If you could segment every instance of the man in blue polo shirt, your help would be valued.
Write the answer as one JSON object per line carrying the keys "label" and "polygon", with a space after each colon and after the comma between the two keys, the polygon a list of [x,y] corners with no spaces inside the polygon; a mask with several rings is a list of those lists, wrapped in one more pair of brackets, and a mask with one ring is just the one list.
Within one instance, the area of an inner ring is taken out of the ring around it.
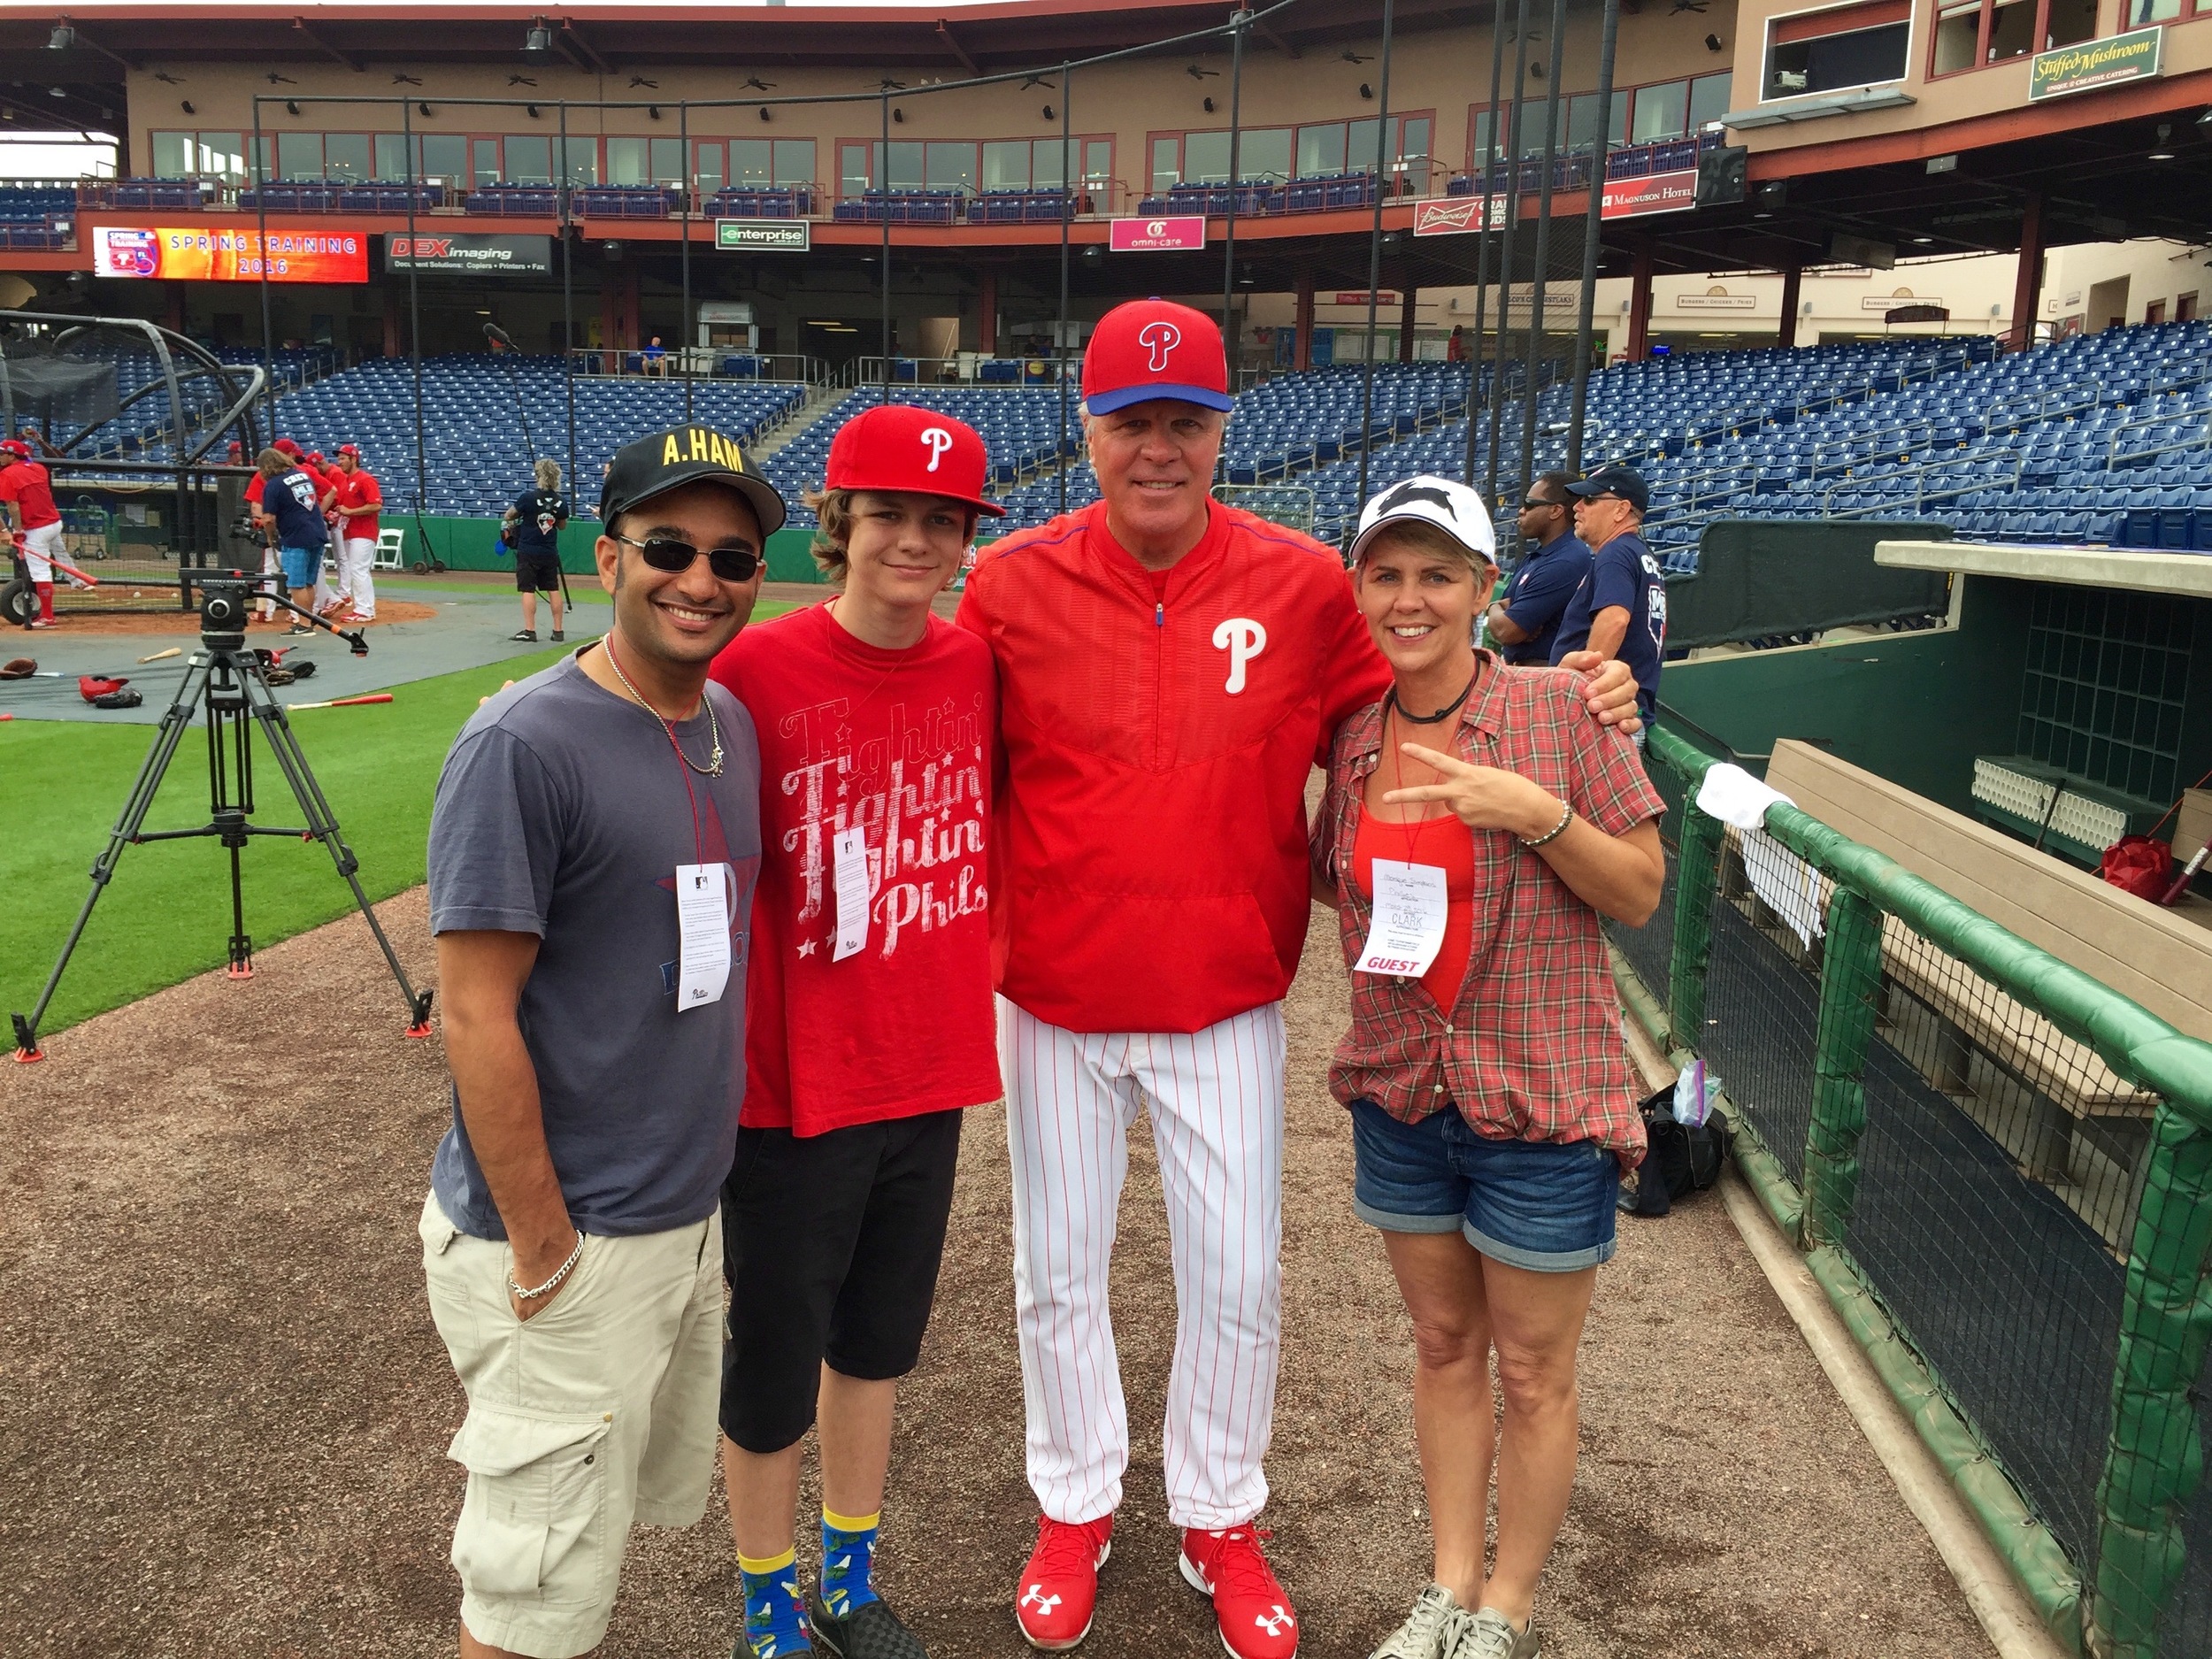
{"label": "man in blue polo shirt", "polygon": [[1541,473],[1524,495],[1516,525],[1526,548],[1503,596],[1488,608],[1485,620],[1490,637],[1500,644],[1504,660],[1515,665],[1545,665],[1553,660],[1553,645],[1568,605],[1592,566],[1592,551],[1571,530],[1572,500],[1568,492],[1570,474],[1555,471]]}
{"label": "man in blue polo shirt", "polygon": [[1639,683],[1639,710],[1647,728],[1655,718],[1667,616],[1666,595],[1659,563],[1640,534],[1649,497],[1646,481],[1631,467],[1609,465],[1567,488],[1574,502],[1576,528],[1582,541],[1594,550],[1591,570],[1568,604],[1551,649],[1554,664],[1570,652],[1586,649],[1624,662]]}
{"label": "man in blue polo shirt", "polygon": [[[311,474],[296,460],[273,447],[260,451],[257,465],[264,481],[257,523],[273,527],[285,582],[295,605],[310,610],[328,542],[328,530],[319,505],[325,485]],[[314,630],[302,618],[288,630],[292,634],[308,634]]]}

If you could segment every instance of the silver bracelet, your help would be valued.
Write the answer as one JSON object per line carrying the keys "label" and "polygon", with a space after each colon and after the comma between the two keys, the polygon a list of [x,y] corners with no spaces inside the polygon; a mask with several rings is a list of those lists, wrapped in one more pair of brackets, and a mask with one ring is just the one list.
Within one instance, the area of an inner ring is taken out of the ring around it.
{"label": "silver bracelet", "polygon": [[1538,849],[1556,838],[1567,828],[1573,817],[1573,810],[1571,803],[1563,803],[1563,810],[1559,820],[1548,833],[1535,839],[1520,838],[1523,846],[1531,849]]}
{"label": "silver bracelet", "polygon": [[585,1236],[578,1228],[576,1243],[568,1257],[549,1279],[535,1288],[524,1288],[510,1276],[510,1289],[518,1298],[527,1301],[546,1295],[561,1285],[572,1270],[580,1257]]}

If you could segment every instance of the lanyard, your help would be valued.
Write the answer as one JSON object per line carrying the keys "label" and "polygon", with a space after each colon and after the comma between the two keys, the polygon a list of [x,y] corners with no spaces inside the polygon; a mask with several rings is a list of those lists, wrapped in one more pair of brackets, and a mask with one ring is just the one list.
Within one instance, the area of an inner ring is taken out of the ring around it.
{"label": "lanyard", "polygon": [[[704,864],[703,848],[699,830],[699,817],[695,796],[690,780],[692,766],[684,756],[675,733],[674,723],[666,719],[633,691],[632,695],[641,707],[660,726],[672,746],[686,790],[695,841],[695,861]],[[611,664],[615,666],[618,676],[628,688],[627,679],[622,675],[614,649],[611,630],[601,641],[608,655]],[[708,695],[703,687],[702,702]]]}

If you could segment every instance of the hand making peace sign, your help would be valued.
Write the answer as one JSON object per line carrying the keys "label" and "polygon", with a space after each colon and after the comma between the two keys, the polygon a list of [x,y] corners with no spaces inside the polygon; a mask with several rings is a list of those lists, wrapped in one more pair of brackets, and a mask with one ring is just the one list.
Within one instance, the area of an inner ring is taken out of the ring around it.
{"label": "hand making peace sign", "polygon": [[1471,830],[1506,830],[1528,841],[1548,834],[1561,820],[1563,801],[1517,773],[1470,764],[1417,743],[1408,742],[1400,744],[1402,754],[1440,774],[1436,782],[1391,789],[1382,798],[1386,804],[1410,804],[1432,801],[1443,803]]}

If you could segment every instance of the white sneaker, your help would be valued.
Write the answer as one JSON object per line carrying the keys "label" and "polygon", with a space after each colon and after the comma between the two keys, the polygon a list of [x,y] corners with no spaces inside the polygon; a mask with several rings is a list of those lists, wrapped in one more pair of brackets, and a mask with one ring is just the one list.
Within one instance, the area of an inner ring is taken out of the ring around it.
{"label": "white sneaker", "polygon": [[1526,1629],[1518,1629],[1498,1609],[1486,1606],[1463,1622],[1447,1659],[1540,1659],[1540,1645],[1531,1619]]}
{"label": "white sneaker", "polygon": [[1448,1587],[1433,1582],[1417,1596],[1409,1617],[1374,1650],[1369,1659],[1443,1659],[1450,1653],[1468,1617]]}

